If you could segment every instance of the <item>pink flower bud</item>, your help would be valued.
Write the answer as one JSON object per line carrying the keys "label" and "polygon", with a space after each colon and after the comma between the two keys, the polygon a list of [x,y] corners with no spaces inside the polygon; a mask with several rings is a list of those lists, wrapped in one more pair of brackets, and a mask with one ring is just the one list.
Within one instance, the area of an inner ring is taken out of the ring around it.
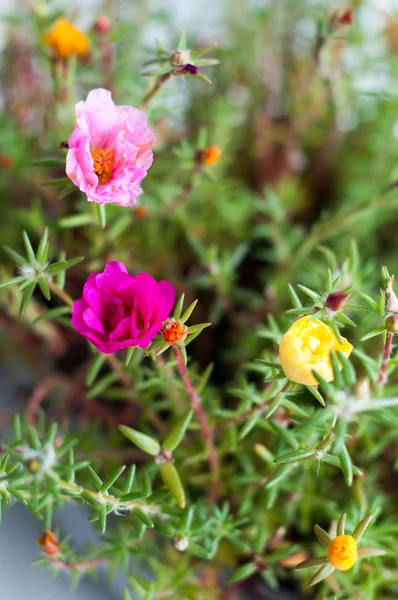
{"label": "pink flower bud", "polygon": [[94,25],[94,29],[97,33],[102,34],[106,34],[110,32],[112,28],[112,24],[110,19],[106,14],[102,14],[97,17],[97,18]]}
{"label": "pink flower bud", "polygon": [[398,315],[389,315],[385,320],[385,322],[386,328],[389,333],[398,333]]}
{"label": "pink flower bud", "polygon": [[336,312],[342,309],[345,305],[349,299],[351,294],[339,291],[330,293],[326,300],[326,307]]}

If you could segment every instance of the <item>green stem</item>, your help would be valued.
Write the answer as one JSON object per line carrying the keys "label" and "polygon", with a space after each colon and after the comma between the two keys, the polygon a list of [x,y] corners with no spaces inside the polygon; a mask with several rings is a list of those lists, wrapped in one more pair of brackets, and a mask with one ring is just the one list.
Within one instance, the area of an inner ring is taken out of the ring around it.
{"label": "green stem", "polygon": [[74,496],[80,497],[82,493],[89,494],[92,498],[100,503],[104,502],[107,504],[125,508],[131,510],[135,508],[139,508],[143,510],[148,510],[154,512],[161,512],[158,506],[153,504],[149,505],[141,501],[121,501],[113,495],[105,494],[84,489],[83,487],[71,482],[69,482],[61,478],[54,472],[47,473],[60,487],[60,488],[71,493]]}
{"label": "green stem", "polygon": [[145,95],[139,107],[142,110],[146,109],[152,100],[160,91],[168,80],[172,78],[173,75],[172,71],[161,76],[157,77],[153,86],[152,85]]}

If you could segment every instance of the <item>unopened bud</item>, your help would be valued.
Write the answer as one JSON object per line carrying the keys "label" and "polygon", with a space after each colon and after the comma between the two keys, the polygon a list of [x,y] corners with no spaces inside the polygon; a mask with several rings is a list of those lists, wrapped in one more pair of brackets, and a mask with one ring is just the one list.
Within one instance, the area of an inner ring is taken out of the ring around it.
{"label": "unopened bud", "polygon": [[59,542],[52,532],[51,530],[46,530],[41,537],[36,540],[40,547],[43,553],[52,556],[59,554]]}
{"label": "unopened bud", "polygon": [[189,55],[187,52],[178,50],[171,55],[170,60],[171,64],[176,65],[187,65],[187,64],[189,60]]}
{"label": "unopened bud", "polygon": [[189,541],[188,538],[184,537],[177,537],[175,541],[175,545],[176,549],[182,552],[186,551],[189,545]]}
{"label": "unopened bud", "polygon": [[385,322],[386,328],[389,333],[398,333],[398,315],[390,315],[386,317]]}
{"label": "unopened bud", "polygon": [[217,163],[222,153],[222,151],[220,147],[216,145],[211,145],[206,148],[197,152],[196,159],[198,163],[201,163],[207,166],[211,166]]}
{"label": "unopened bud", "polygon": [[393,290],[394,274],[388,278],[386,286],[385,297],[385,309],[387,313],[398,314],[398,299]]}
{"label": "unopened bud", "polygon": [[326,307],[336,312],[342,309],[345,305],[349,299],[351,294],[339,291],[337,291],[329,294],[326,300]]}
{"label": "unopened bud", "polygon": [[155,464],[160,465],[161,465],[167,462],[174,462],[174,460],[171,452],[164,449],[162,449],[155,457]]}
{"label": "unopened bud", "polygon": [[40,460],[36,458],[32,458],[27,460],[26,465],[29,471],[33,474],[35,474],[40,470],[41,464]]}
{"label": "unopened bud", "polygon": [[354,21],[354,18],[352,9],[347,9],[339,18],[340,25],[352,25]]}
{"label": "unopened bud", "polygon": [[147,217],[149,212],[147,207],[143,206],[137,206],[135,210],[135,215],[137,219],[143,219]]}
{"label": "unopened bud", "polygon": [[186,73],[193,75],[197,75],[198,71],[199,73],[199,68],[195,65],[189,64],[189,63],[185,65],[183,72]]}
{"label": "unopened bud", "polygon": [[106,34],[110,32],[112,28],[112,24],[110,19],[106,14],[102,14],[97,17],[97,18],[94,25],[94,29],[97,33],[102,34]]}
{"label": "unopened bud", "polygon": [[168,344],[172,345],[177,342],[181,342],[185,340],[187,336],[188,332],[188,327],[180,322],[170,318],[165,323],[161,331],[163,338]]}
{"label": "unopened bud", "polygon": [[4,154],[0,154],[0,168],[3,169],[10,169],[12,166],[12,160],[9,156]]}

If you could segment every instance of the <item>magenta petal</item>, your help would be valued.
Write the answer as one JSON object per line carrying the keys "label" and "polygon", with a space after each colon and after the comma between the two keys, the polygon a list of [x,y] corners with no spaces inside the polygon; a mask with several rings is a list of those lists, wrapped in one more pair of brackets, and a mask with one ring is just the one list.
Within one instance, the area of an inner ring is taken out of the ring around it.
{"label": "magenta petal", "polygon": [[171,283],[165,280],[161,280],[158,284],[162,295],[164,299],[164,307],[166,315],[163,320],[168,317],[173,307],[175,300],[175,296],[176,296],[174,287]]}
{"label": "magenta petal", "polygon": [[82,316],[85,323],[88,328],[90,329],[98,332],[104,334],[104,328],[100,320],[94,313],[90,308],[89,308],[84,311]]}
{"label": "magenta petal", "polygon": [[127,274],[128,274],[127,268],[126,268],[125,264],[119,261],[109,261],[105,267],[104,274],[111,276],[115,275],[119,275],[120,273]]}
{"label": "magenta petal", "polygon": [[128,274],[126,266],[122,262],[112,261],[105,266],[104,272],[91,274],[84,286],[84,296],[73,304],[72,321],[73,327],[103,353],[112,353],[124,348],[138,345],[142,348],[147,348],[155,336],[160,330],[163,322],[168,317],[175,298],[175,293],[172,284],[166,281],[158,282],[148,274],[143,273],[133,277]]}

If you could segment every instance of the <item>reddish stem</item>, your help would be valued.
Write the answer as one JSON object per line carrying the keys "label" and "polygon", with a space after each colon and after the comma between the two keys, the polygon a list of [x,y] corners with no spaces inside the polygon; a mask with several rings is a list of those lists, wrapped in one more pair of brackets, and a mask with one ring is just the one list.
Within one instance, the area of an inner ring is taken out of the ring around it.
{"label": "reddish stem", "polygon": [[184,386],[199,421],[204,440],[208,448],[209,456],[209,462],[212,473],[213,487],[211,494],[211,498],[214,502],[219,496],[218,484],[219,474],[219,464],[218,457],[213,438],[213,433],[208,423],[206,414],[201,403],[201,401],[189,377],[189,374],[179,351],[174,345],[172,347],[177,363],[177,368],[182,380]]}
{"label": "reddish stem", "polygon": [[26,415],[28,421],[32,426],[36,427],[36,416],[37,410],[46,397],[54,387],[61,383],[64,383],[63,377],[60,375],[51,375],[44,378],[37,386],[30,397],[27,404]]}
{"label": "reddish stem", "polygon": [[387,333],[382,362],[380,368],[377,384],[382,386],[386,384],[387,380],[387,369],[389,361],[391,357],[393,334],[391,333]]}
{"label": "reddish stem", "polygon": [[97,558],[91,559],[84,561],[72,561],[68,562],[58,558],[54,558],[50,560],[54,565],[60,569],[75,571],[84,571],[84,570],[96,567],[110,560],[110,557],[104,557],[102,558]]}
{"label": "reddish stem", "polygon": [[195,178],[201,174],[203,169],[203,165],[197,161],[194,168],[190,179],[184,186],[181,191],[179,195],[170,205],[167,209],[168,214],[173,212],[186,202],[194,187],[195,182]]}

